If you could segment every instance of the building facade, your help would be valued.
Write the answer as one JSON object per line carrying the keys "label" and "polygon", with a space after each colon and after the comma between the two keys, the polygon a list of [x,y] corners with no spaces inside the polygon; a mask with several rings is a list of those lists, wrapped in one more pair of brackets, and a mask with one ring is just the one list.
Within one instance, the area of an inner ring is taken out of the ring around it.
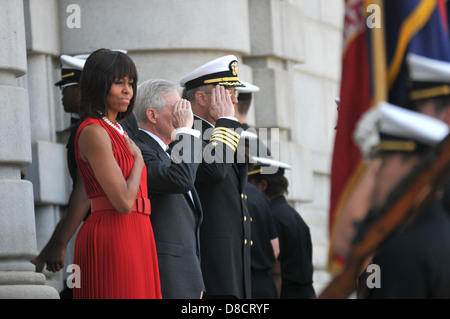
{"label": "building facade", "polygon": [[[318,292],[330,280],[327,271],[329,178],[336,114],[335,98],[339,93],[343,12],[343,1],[329,0],[308,1],[304,0],[133,0],[129,1],[111,0],[0,0],[0,97],[1,114],[0,121],[0,287],[0,298],[16,297],[49,298],[57,296],[69,274],[65,269],[56,274],[49,273],[37,274],[29,260],[45,245],[66,208],[71,189],[71,183],[66,162],[66,146],[69,115],[63,112],[60,92],[54,85],[60,78],[60,54],[72,55],[89,53],[99,48],[125,49],[136,63],[140,82],[153,78],[162,78],[177,82],[187,73],[206,62],[226,54],[234,54],[239,58],[239,77],[262,88],[255,95],[248,119],[251,126],[273,132],[270,144],[279,154],[281,160],[292,165],[293,169],[287,173],[290,184],[288,198],[311,228],[315,271],[314,282]],[[73,243],[68,246],[65,267],[71,263]],[[26,169],[25,179],[20,179],[20,172]]]}

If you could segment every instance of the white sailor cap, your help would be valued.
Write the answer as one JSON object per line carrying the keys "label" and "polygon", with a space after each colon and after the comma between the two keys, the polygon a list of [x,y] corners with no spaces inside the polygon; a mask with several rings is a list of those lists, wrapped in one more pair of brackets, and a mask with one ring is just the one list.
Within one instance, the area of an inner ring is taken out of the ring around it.
{"label": "white sailor cap", "polygon": [[[80,54],[73,56],[65,55],[61,55],[60,59],[61,63],[61,80],[56,83],[55,82],[55,86],[61,86],[69,84],[75,84],[79,82],[84,65],[86,61],[90,54]],[[119,51],[127,55],[127,50],[118,49],[114,49],[111,51]]]}
{"label": "white sailor cap", "polygon": [[255,140],[259,139],[258,138],[257,134],[254,133],[250,131],[246,130],[245,130],[243,131],[242,131],[240,135],[241,139]]}
{"label": "white sailor cap", "polygon": [[354,136],[356,141],[365,157],[369,157],[373,151],[421,152],[435,146],[445,138],[449,132],[449,126],[442,121],[418,112],[410,110],[384,102],[381,102],[364,114],[358,123]]}
{"label": "white sailor cap", "polygon": [[241,80],[239,81],[245,86],[243,87],[238,87],[237,90],[238,90],[240,94],[245,93],[251,93],[260,91],[260,87],[251,83]]}
{"label": "white sailor cap", "polygon": [[269,158],[253,156],[252,158],[254,162],[255,161],[248,173],[248,177],[257,174],[269,174],[284,175],[285,170],[293,168],[290,165],[280,161]]}
{"label": "white sailor cap", "polygon": [[61,80],[56,83],[55,82],[55,86],[60,86],[72,83],[78,83],[86,60],[89,54],[84,54],[82,55],[71,56],[67,55],[61,55],[60,59],[61,61]]}
{"label": "white sailor cap", "polygon": [[122,53],[126,54],[129,52],[127,50],[121,49],[110,49],[113,51],[118,51]]}
{"label": "white sailor cap", "polygon": [[408,53],[406,60],[407,62],[410,80],[411,84],[410,97],[411,100],[417,100],[450,95],[450,62],[430,58],[412,53]]}
{"label": "white sailor cap", "polygon": [[75,55],[74,58],[86,60],[89,56],[91,54],[78,54],[80,55]]}
{"label": "white sailor cap", "polygon": [[246,86],[242,87],[238,87],[235,89],[239,92],[238,99],[239,101],[250,100],[252,99],[252,96],[254,92],[258,92],[260,89],[259,87],[246,81],[240,80],[240,82],[244,85]]}
{"label": "white sailor cap", "polygon": [[221,85],[225,87],[243,87],[244,85],[239,81],[238,72],[238,62],[236,56],[232,55],[228,55],[216,59],[203,65],[184,76],[180,81],[180,85],[188,90],[198,87],[211,84],[212,85]]}

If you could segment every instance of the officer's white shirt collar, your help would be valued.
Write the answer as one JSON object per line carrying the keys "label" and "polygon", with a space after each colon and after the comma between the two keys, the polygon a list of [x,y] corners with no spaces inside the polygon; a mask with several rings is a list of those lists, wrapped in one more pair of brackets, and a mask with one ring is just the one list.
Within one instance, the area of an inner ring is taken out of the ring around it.
{"label": "officer's white shirt collar", "polygon": [[[183,133],[192,135],[197,138],[199,138],[201,133],[200,132],[200,131],[189,128],[183,127],[181,127],[176,129],[176,133],[177,135]],[[156,141],[158,142],[158,143],[165,152],[166,150],[168,145],[167,145],[156,135],[142,128],[139,128],[139,130],[143,131],[149,135]]]}

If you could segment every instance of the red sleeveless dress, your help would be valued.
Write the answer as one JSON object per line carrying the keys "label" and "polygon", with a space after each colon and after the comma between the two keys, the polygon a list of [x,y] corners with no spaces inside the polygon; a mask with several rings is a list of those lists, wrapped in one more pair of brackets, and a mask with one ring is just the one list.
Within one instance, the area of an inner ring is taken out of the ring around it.
{"label": "red sleeveless dress", "polygon": [[139,199],[145,198],[147,203],[147,210],[137,209],[129,214],[123,214],[115,210],[110,203],[95,176],[90,165],[81,159],[78,147],[78,136],[83,128],[91,124],[99,124],[108,132],[113,146],[113,154],[123,173],[125,179],[127,179],[134,164],[134,159],[125,142],[124,137],[102,120],[94,119],[89,117],[83,121],[78,130],[75,139],[75,152],[77,164],[81,175],[87,196],[91,199],[91,214],[82,225],[78,232],[75,243],[74,263],[80,267],[80,288],[74,287],[73,292],[74,298],[117,298],[121,299],[130,298],[134,299],[141,298],[161,299],[161,294],[158,264],[153,232],[149,216],[150,212],[147,188],[147,172],[144,166],[140,183],[140,187],[137,197]]}

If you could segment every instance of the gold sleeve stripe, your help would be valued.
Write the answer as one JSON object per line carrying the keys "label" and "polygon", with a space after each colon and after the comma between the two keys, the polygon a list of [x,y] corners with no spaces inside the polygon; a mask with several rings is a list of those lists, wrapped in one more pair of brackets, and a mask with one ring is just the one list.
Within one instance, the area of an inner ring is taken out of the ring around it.
{"label": "gold sleeve stripe", "polygon": [[239,142],[239,139],[237,139],[233,136],[231,136],[228,134],[224,132],[216,132],[212,134],[212,138],[215,137],[220,137],[227,140],[231,143],[232,143],[237,146]]}
{"label": "gold sleeve stripe", "polygon": [[211,141],[218,141],[223,143],[224,144],[225,144],[235,151],[236,151],[237,146],[232,143],[231,143],[227,140],[221,137],[218,136],[216,137],[211,138]]}
{"label": "gold sleeve stripe", "polygon": [[228,128],[222,127],[216,127],[213,132],[217,130],[224,131],[229,133],[233,135],[238,139],[240,138],[240,134],[239,134],[233,130]]}
{"label": "gold sleeve stripe", "polygon": [[234,143],[238,144],[240,139],[240,138],[233,135],[228,132],[220,131],[214,131],[212,135],[222,136],[229,139]]}
{"label": "gold sleeve stripe", "polygon": [[238,143],[229,138],[225,135],[218,133],[220,134],[213,134],[211,138],[211,142],[213,140],[226,141],[232,145],[233,145],[233,148],[236,148],[238,144]]}

